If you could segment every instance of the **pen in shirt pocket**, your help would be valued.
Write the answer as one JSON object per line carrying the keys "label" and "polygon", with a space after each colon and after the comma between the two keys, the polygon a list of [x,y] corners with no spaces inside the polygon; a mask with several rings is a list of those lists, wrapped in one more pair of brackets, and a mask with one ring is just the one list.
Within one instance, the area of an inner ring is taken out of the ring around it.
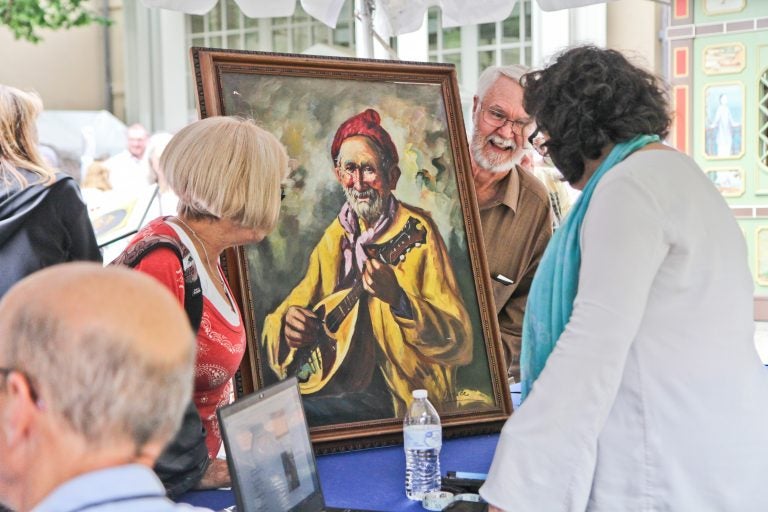
{"label": "pen in shirt pocket", "polygon": [[496,274],[492,274],[492,279],[500,283],[508,286],[514,284],[513,280],[499,273],[494,273]]}

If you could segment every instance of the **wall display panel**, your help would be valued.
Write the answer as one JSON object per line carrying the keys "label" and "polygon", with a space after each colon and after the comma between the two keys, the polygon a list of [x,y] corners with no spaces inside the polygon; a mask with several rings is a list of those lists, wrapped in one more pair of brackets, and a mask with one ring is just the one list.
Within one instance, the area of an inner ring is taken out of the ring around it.
{"label": "wall display panel", "polygon": [[744,150],[743,142],[744,120],[744,87],[741,82],[711,84],[704,87],[704,118],[706,122],[704,129],[704,154],[707,159],[732,159],[742,157]]}
{"label": "wall display panel", "polygon": [[746,189],[744,171],[739,168],[713,168],[705,170],[707,175],[718,190],[724,197],[739,197],[743,195]]}
{"label": "wall display panel", "polygon": [[746,0],[702,0],[705,15],[716,15],[734,13],[741,11],[746,7]]}
{"label": "wall display panel", "polygon": [[717,75],[739,73],[744,70],[746,59],[746,49],[744,45],[740,43],[729,43],[725,44],[712,45],[705,47],[703,53],[703,70],[706,75]]}

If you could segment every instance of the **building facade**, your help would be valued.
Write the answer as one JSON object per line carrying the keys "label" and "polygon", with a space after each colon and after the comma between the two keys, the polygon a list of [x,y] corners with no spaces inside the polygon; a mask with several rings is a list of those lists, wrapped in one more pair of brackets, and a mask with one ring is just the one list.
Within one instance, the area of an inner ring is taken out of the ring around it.
{"label": "building facade", "polygon": [[[125,76],[126,103],[124,116],[129,119],[138,119],[155,129],[173,130],[196,118],[194,87],[189,60],[189,47],[200,46],[244,50],[360,57],[361,26],[354,16],[355,0],[346,0],[335,30],[306,14],[297,0],[295,14],[291,17],[253,19],[243,15],[233,0],[222,0],[205,16],[194,16],[168,11],[147,8],[138,0],[126,0],[124,6]],[[627,0],[549,13],[539,10],[536,0],[519,0],[508,18],[499,22],[448,28],[442,28],[440,9],[430,8],[420,29],[415,32],[395,37],[381,36],[386,44],[374,43],[375,58],[453,63],[456,67],[466,115],[480,73],[487,65],[517,63],[535,66],[544,63],[549,56],[570,45],[587,42],[632,51],[650,70],[661,73],[663,69],[660,33],[664,8],[650,1]],[[608,22],[630,19],[647,21],[644,31],[623,29]]]}
{"label": "building facade", "polygon": [[755,314],[757,319],[768,320],[768,2],[761,0],[673,0],[670,24],[666,31],[669,48],[669,73],[675,112],[675,122],[671,138],[672,144],[693,157],[727,200],[742,229],[747,243],[750,264],[755,282]]}

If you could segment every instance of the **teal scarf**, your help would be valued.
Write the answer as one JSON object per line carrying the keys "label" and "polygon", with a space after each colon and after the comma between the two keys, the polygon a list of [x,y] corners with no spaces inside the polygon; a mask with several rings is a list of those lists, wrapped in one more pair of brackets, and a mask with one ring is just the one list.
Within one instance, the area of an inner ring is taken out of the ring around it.
{"label": "teal scarf", "polygon": [[574,204],[563,223],[557,230],[547,246],[532,283],[525,312],[522,337],[521,360],[522,400],[526,398],[570,318],[577,290],[581,257],[579,237],[582,223],[595,187],[605,173],[636,150],[660,139],[655,135],[640,135],[626,142],[616,144],[588,181],[578,199]]}

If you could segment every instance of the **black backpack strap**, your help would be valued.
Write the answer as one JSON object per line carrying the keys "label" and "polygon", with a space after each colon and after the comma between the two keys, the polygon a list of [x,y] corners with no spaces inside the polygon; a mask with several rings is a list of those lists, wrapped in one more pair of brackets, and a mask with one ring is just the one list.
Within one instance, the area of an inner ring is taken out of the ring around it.
{"label": "black backpack strap", "polygon": [[194,332],[198,330],[201,322],[203,305],[202,294],[202,289],[198,272],[192,256],[188,249],[179,241],[171,236],[159,234],[153,234],[142,239],[128,248],[110,264],[115,265],[124,265],[133,268],[149,253],[158,248],[164,247],[173,251],[181,261],[184,277],[184,307]]}
{"label": "black backpack strap", "polygon": [[[209,463],[208,452],[205,440],[206,434],[194,401],[190,400],[186,408],[179,430],[163,451],[155,463],[154,470],[164,485],[170,498],[175,498],[194,487],[204,475]],[[184,277],[184,307],[195,334],[199,329],[202,317],[203,301],[201,284],[195,263],[188,249],[176,239],[168,235],[154,234],[146,237],[126,249],[111,265],[124,265],[133,268],[149,253],[158,248],[163,247],[173,250],[181,261]]]}

